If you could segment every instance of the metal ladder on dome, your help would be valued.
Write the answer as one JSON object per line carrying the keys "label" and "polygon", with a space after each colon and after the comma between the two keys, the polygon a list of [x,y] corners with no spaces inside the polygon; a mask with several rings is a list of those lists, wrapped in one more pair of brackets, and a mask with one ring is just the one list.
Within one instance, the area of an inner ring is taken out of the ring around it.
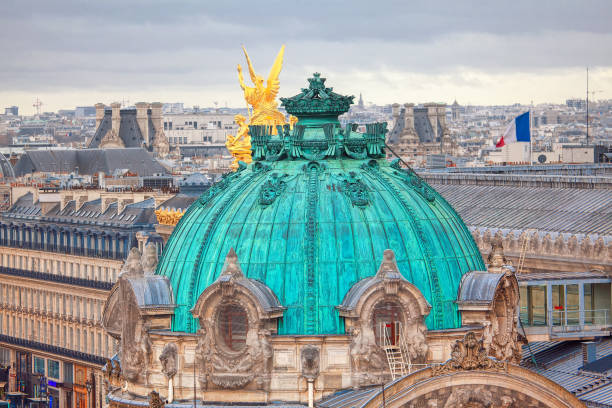
{"label": "metal ladder on dome", "polygon": [[380,324],[379,333],[382,347],[385,352],[392,377],[392,380],[402,377],[410,373],[410,359],[401,329],[402,329],[400,322],[394,322],[388,323],[384,322]]}

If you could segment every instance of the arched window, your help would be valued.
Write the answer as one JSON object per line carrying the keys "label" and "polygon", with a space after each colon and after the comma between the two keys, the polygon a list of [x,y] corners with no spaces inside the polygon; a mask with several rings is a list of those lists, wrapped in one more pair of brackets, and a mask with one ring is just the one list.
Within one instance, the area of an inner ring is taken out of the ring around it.
{"label": "arched window", "polygon": [[218,331],[221,337],[222,343],[232,351],[240,351],[245,347],[246,341],[246,335],[248,328],[248,321],[247,314],[244,308],[236,304],[228,304],[221,307],[219,311],[217,324],[218,326]]}
{"label": "arched window", "polygon": [[377,344],[382,345],[394,345],[398,343],[399,339],[401,326],[403,322],[403,314],[401,306],[397,302],[391,301],[381,301],[373,308],[372,322]]}

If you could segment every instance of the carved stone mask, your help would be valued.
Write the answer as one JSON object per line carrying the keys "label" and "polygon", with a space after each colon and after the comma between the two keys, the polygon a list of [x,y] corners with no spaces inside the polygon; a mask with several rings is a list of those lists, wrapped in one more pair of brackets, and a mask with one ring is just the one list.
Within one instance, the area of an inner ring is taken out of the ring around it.
{"label": "carved stone mask", "polygon": [[314,346],[307,346],[302,349],[301,353],[302,369],[302,374],[306,379],[310,380],[314,380],[318,376],[319,372],[319,356],[320,352],[318,347]]}
{"label": "carved stone mask", "polygon": [[159,359],[162,365],[162,371],[167,378],[172,378],[176,375],[177,371],[177,357],[178,351],[177,347],[175,343],[167,343],[164,347],[160,355]]}

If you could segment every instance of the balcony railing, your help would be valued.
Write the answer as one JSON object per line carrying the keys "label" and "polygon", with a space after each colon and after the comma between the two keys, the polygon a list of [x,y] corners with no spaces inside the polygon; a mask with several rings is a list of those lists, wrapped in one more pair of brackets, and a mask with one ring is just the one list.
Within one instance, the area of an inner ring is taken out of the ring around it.
{"label": "balcony railing", "polygon": [[538,308],[531,311],[521,308],[520,319],[523,326],[526,330],[528,334],[537,335],[547,335],[551,337],[570,336],[596,335],[601,332],[612,330],[612,321],[609,309],[586,309],[564,310],[550,310],[544,313],[544,309]]}
{"label": "balcony railing", "polygon": [[84,256],[109,259],[122,260],[126,259],[126,252],[121,250],[120,251],[85,248],[69,245],[60,245],[48,243],[44,244],[37,242],[26,242],[7,239],[5,238],[0,239],[0,246],[10,247],[24,249],[29,249],[61,253],[71,255]]}
{"label": "balcony railing", "polygon": [[41,272],[37,272],[9,267],[0,267],[0,274],[48,281],[96,289],[109,290],[113,287],[113,282],[98,281],[87,279]]}
{"label": "balcony railing", "polygon": [[15,346],[27,348],[59,355],[75,359],[94,364],[101,365],[105,365],[105,360],[103,357],[60,347],[52,345],[1,334],[0,335],[0,342],[10,344]]}
{"label": "balcony railing", "polygon": [[610,310],[606,309],[594,309],[592,310],[587,309],[583,310],[555,310],[549,311],[549,326],[551,329],[551,334],[562,333],[582,332],[600,329],[610,327]]}

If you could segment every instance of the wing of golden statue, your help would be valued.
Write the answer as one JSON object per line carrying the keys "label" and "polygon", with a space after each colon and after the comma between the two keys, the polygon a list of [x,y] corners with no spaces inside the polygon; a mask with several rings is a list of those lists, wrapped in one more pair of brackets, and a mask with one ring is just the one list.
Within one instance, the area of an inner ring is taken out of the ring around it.
{"label": "wing of golden statue", "polygon": [[268,77],[266,86],[271,97],[275,99],[277,95],[280,88],[280,84],[279,77],[282,67],[285,47],[283,44],[276,58],[273,66]]}
{"label": "wing of golden statue", "polygon": [[250,76],[253,83],[254,84],[256,84],[256,74],[253,67],[252,63],[246,50],[244,46],[242,46],[242,48],[246,58]]}

